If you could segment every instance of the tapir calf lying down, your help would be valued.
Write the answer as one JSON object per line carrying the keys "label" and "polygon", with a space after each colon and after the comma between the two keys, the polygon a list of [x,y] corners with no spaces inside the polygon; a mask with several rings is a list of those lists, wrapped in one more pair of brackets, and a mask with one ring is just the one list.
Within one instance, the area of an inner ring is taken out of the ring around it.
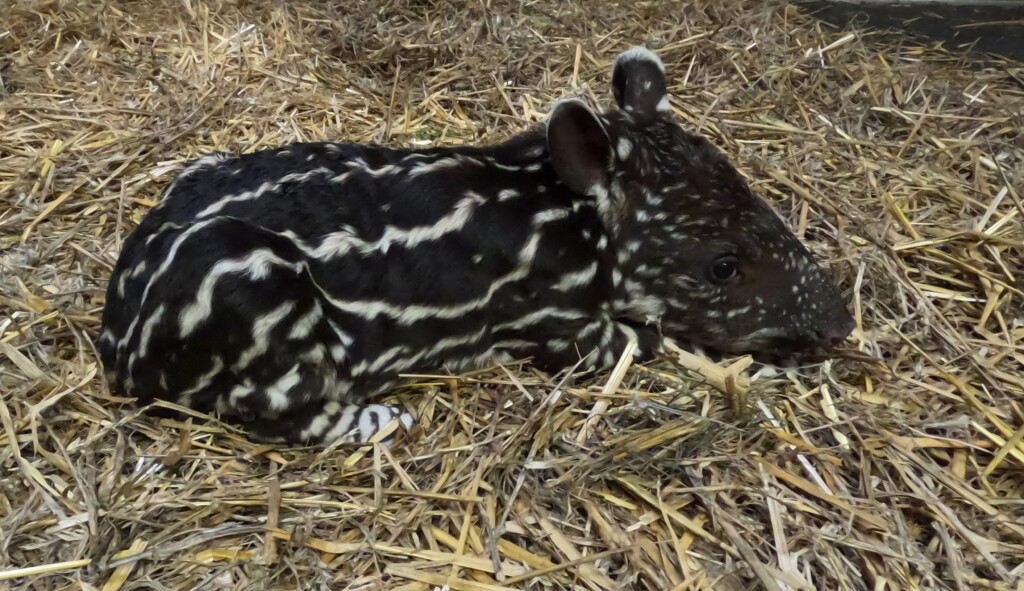
{"label": "tapir calf lying down", "polygon": [[397,384],[401,373],[469,370],[500,359],[532,357],[540,367],[554,371],[578,363],[593,369],[608,368],[633,338],[639,360],[653,357],[665,336],[723,351],[797,351],[836,344],[850,333],[853,322],[839,294],[799,240],[763,200],[755,196],[721,151],[673,121],[662,62],[650,51],[636,47],[616,57],[610,85],[618,108],[598,114],[576,99],[557,103],[546,123],[495,146],[412,150],[333,143],[303,143],[241,155],[209,154],[183,169],[125,244],[110,281],[98,348],[113,386],[145,403],[159,398],[240,423],[256,439],[310,444],[368,440],[396,416],[408,427],[413,417],[399,409],[367,402]]}

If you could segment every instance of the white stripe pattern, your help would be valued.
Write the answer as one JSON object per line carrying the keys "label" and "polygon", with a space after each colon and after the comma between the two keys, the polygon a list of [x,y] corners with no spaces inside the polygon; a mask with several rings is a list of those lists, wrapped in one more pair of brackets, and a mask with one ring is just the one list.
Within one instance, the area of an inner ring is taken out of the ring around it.
{"label": "white stripe pattern", "polygon": [[[142,310],[147,302],[149,293],[152,287],[171,266],[175,259],[179,248],[190,236],[204,229],[211,224],[216,223],[218,218],[197,223],[183,232],[175,240],[172,244],[165,259],[149,279],[141,297],[138,310]],[[118,352],[124,349],[133,336],[142,314],[136,314],[117,347]]]}
{"label": "white stripe pattern", "polygon": [[184,339],[209,317],[212,311],[214,288],[222,276],[230,274],[241,274],[255,281],[265,279],[274,265],[286,267],[297,273],[302,270],[302,263],[291,263],[279,257],[271,249],[258,249],[241,258],[224,260],[216,263],[204,277],[197,294],[195,302],[185,307],[179,315],[179,338]]}
{"label": "white stripe pattern", "polygon": [[301,183],[316,175],[333,175],[334,171],[325,167],[320,167],[305,172],[288,174],[274,181],[266,181],[255,189],[223,197],[196,214],[195,219],[202,219],[207,218],[219,212],[229,205],[241,202],[255,200],[266,194],[275,193],[288,183]]}
{"label": "white stripe pattern", "polygon": [[142,328],[137,352],[139,357],[144,358],[147,356],[149,343],[152,337],[153,331],[156,326],[161,320],[166,309],[165,304],[160,304],[150,317],[144,323]]}
{"label": "white stripe pattern", "polygon": [[[409,358],[399,359],[387,365],[375,363],[370,370],[400,373],[409,369],[426,360],[433,360],[443,352],[463,346],[478,343],[491,331],[485,326],[477,332],[440,339],[434,346],[427,350],[423,350]],[[403,347],[406,352],[408,348]]]}
{"label": "white stripe pattern", "polygon": [[576,320],[587,318],[588,314],[579,310],[555,308],[545,308],[531,313],[517,319],[496,325],[492,328],[495,332],[511,330],[515,331],[520,330],[547,320]]}
{"label": "white stripe pattern", "polygon": [[183,405],[189,406],[191,396],[207,388],[211,385],[214,378],[223,370],[224,366],[223,360],[219,357],[214,357],[212,368],[197,379],[193,386],[185,390],[180,393]]}
{"label": "white stripe pattern", "polygon": [[369,300],[344,301],[322,291],[324,297],[335,309],[357,315],[367,320],[373,320],[380,316],[384,316],[393,320],[400,325],[407,326],[425,318],[452,319],[483,308],[491,301],[498,290],[505,286],[528,276],[542,237],[540,227],[549,222],[563,219],[569,212],[563,208],[543,210],[534,215],[534,232],[527,241],[518,254],[519,264],[515,270],[493,282],[486,293],[481,297],[458,304],[447,306],[412,304],[397,306],[383,301]]}
{"label": "white stripe pattern", "polygon": [[268,351],[270,333],[294,308],[296,304],[292,301],[286,301],[268,313],[255,320],[252,333],[253,344],[241,353],[232,369],[238,371],[247,367],[258,357]]}
{"label": "white stripe pattern", "polygon": [[465,227],[478,207],[487,201],[478,194],[469,191],[464,198],[455,204],[452,210],[433,224],[417,226],[405,230],[394,226],[387,226],[379,239],[369,243],[358,237],[353,229],[332,233],[325,236],[315,249],[293,238],[306,255],[319,260],[329,260],[342,257],[353,250],[363,254],[369,254],[377,252],[386,253],[391,246],[398,245],[407,248],[413,248],[424,242],[438,240],[446,235],[460,230]]}
{"label": "white stripe pattern", "polygon": [[308,312],[297,320],[293,326],[287,337],[290,340],[300,340],[308,337],[323,315],[322,307],[318,301],[314,301],[313,305]]}
{"label": "white stripe pattern", "polygon": [[598,263],[595,261],[588,265],[583,269],[565,274],[556,284],[552,286],[553,291],[566,292],[587,284],[591,282],[596,275],[598,268]]}
{"label": "white stripe pattern", "polygon": [[271,409],[280,411],[289,407],[291,402],[289,394],[292,388],[298,384],[302,378],[299,372],[300,364],[295,364],[288,372],[271,385],[264,390],[266,395]]}

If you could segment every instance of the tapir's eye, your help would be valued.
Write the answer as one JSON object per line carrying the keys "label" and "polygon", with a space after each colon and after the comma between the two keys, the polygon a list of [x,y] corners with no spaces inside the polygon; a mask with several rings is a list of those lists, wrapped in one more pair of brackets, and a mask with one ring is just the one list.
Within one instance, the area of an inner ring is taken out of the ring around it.
{"label": "tapir's eye", "polygon": [[736,278],[739,274],[737,257],[733,255],[724,255],[715,259],[708,267],[708,274],[710,279],[716,283],[726,283]]}

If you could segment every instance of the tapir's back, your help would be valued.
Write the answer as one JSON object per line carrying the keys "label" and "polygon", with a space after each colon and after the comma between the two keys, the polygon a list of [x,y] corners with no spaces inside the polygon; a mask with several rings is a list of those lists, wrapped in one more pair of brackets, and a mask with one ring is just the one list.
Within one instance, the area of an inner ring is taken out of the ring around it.
{"label": "tapir's back", "polygon": [[[176,385],[171,372],[147,371],[148,365],[186,367],[180,374],[219,373],[224,364],[238,373],[254,361],[237,352],[269,339],[256,333],[262,319],[277,324],[300,323],[314,316],[333,331],[334,368],[356,387],[375,392],[399,370],[430,368],[443,358],[454,367],[472,366],[492,355],[509,319],[520,318],[559,298],[538,296],[557,283],[563,272],[591,268],[602,229],[594,211],[580,213],[573,194],[560,186],[546,158],[542,136],[529,134],[489,149],[392,150],[370,146],[302,144],[237,156],[210,155],[179,172],[161,201],[126,242],[109,286],[100,352],[114,379],[145,399],[165,397],[175,391],[208,390],[218,385],[200,380]],[[600,274],[593,268],[584,290],[559,295],[576,306],[596,307],[606,286],[593,280]],[[522,339],[504,339],[525,353]],[[454,335],[450,342],[438,344],[438,335]],[[227,357],[216,355],[220,348],[236,351]]]}
{"label": "tapir's back", "polygon": [[319,237],[346,227],[356,228],[363,235],[372,236],[386,225],[411,226],[428,224],[433,217],[450,209],[467,189],[483,193],[516,184],[510,179],[532,165],[531,173],[539,170],[536,157],[524,162],[521,152],[505,152],[513,156],[505,158],[500,151],[475,148],[392,149],[371,145],[324,143],[302,143],[237,155],[218,153],[202,157],[179,172],[159,203],[145,218],[136,233],[149,234],[166,224],[184,225],[217,216],[229,216],[248,221],[269,229],[306,238]]}

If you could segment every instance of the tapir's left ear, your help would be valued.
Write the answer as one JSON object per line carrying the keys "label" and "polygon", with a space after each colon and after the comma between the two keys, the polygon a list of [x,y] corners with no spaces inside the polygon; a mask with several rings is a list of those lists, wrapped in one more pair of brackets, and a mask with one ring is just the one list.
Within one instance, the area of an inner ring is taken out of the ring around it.
{"label": "tapir's left ear", "polygon": [[644,47],[634,47],[618,55],[614,63],[612,77],[612,89],[615,100],[621,109],[642,121],[647,121],[670,114],[670,109],[663,63],[657,55]]}
{"label": "tapir's left ear", "polygon": [[587,105],[578,99],[566,99],[556,104],[547,124],[547,141],[553,168],[560,179],[568,188],[582,195],[593,196],[606,195],[613,155],[609,135],[599,119]]}

